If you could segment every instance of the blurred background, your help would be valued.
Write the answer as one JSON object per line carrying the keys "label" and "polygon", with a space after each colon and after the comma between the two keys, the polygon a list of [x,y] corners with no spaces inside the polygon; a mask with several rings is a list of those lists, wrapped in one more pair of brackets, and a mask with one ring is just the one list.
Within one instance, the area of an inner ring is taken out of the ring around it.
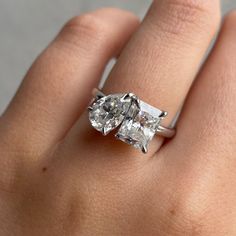
{"label": "blurred background", "polygon": [[[130,10],[134,12],[141,17],[143,17],[152,0],[0,0],[0,30],[1,34],[0,39],[0,114],[1,114],[14,94],[22,79],[32,62],[36,57],[47,45],[55,36],[65,22],[72,17],[86,11],[89,11],[99,7],[109,6],[118,7]],[[224,14],[231,9],[236,8],[236,0],[222,0],[222,8]]]}

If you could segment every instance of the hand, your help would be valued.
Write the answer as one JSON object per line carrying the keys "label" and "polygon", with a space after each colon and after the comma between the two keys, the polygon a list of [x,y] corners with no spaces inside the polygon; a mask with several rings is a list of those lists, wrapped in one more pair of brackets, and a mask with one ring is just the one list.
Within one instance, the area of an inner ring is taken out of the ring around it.
{"label": "hand", "polygon": [[[236,94],[236,13],[232,12],[225,18],[219,37],[209,57],[198,74],[199,68],[209,45],[218,29],[220,21],[219,0],[155,0],[141,27],[137,18],[128,12],[116,9],[102,9],[72,19],[43,53],[38,58],[28,73],[15,97],[0,119],[0,235],[6,236],[11,235],[36,235],[130,236],[149,236],[186,235],[217,236],[236,235],[236,144],[236,108],[235,104]],[[104,93],[126,92],[130,90],[152,105],[170,111],[166,125],[172,120],[187,96],[177,127],[177,135],[159,148],[162,142],[161,138],[155,138],[147,156],[110,136],[103,137],[90,126],[86,109],[91,97],[91,90],[98,84],[105,66],[112,57],[120,57],[104,87]]]}

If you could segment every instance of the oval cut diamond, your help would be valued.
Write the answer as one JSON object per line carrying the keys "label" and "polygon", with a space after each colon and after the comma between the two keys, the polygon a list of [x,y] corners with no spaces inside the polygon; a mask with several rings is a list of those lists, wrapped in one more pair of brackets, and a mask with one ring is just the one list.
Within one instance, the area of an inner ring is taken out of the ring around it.
{"label": "oval cut diamond", "polygon": [[131,104],[131,99],[125,95],[123,94],[117,94],[113,95],[105,96],[97,100],[91,105],[89,113],[89,119],[93,127],[97,130],[101,132],[105,135],[106,135],[120,125],[124,119],[125,116],[128,111]]}

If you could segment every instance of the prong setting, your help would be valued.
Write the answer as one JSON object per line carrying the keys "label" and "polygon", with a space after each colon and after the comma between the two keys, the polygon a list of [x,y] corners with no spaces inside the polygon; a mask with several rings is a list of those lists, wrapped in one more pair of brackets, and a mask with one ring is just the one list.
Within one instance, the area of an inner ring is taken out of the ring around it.
{"label": "prong setting", "polygon": [[92,111],[93,109],[92,105],[91,107],[90,105],[88,108],[89,111]]}
{"label": "prong setting", "polygon": [[168,116],[168,112],[164,111],[163,111],[159,117],[162,118],[164,118]]}
{"label": "prong setting", "polygon": [[147,146],[143,146],[142,148],[142,152],[145,154],[147,154],[148,151]]}

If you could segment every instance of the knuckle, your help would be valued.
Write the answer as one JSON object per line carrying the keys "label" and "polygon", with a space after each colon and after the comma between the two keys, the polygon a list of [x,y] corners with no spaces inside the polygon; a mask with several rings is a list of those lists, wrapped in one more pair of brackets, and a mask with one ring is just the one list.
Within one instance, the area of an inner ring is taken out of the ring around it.
{"label": "knuckle", "polygon": [[109,24],[110,23],[103,20],[99,17],[89,13],[87,14],[86,14],[75,17],[68,22],[64,27],[61,34],[63,36],[65,36],[66,40],[69,41],[74,44],[78,44],[82,41],[90,43],[92,41],[94,46],[94,44],[98,45],[102,43],[106,39],[108,34],[110,30]]}
{"label": "knuckle", "polygon": [[210,1],[198,0],[166,0],[167,4],[168,4],[176,6],[185,7],[189,9],[190,10],[203,12],[201,11],[207,11],[208,9],[208,4],[209,6],[208,2]]}
{"label": "knuckle", "polygon": [[166,1],[161,1],[163,9],[167,14],[167,19],[172,21],[172,23],[166,26],[166,29],[175,34],[182,33],[185,29],[190,27],[194,29],[200,29],[209,32],[215,33],[219,25],[220,19],[220,9],[216,1],[196,0],[164,0]]}
{"label": "knuckle", "polygon": [[69,21],[66,25],[66,27],[73,28],[76,30],[84,29],[92,34],[96,34],[95,35],[99,34],[101,28],[104,24],[100,18],[92,14],[85,14],[83,15],[74,17],[74,18]]}

